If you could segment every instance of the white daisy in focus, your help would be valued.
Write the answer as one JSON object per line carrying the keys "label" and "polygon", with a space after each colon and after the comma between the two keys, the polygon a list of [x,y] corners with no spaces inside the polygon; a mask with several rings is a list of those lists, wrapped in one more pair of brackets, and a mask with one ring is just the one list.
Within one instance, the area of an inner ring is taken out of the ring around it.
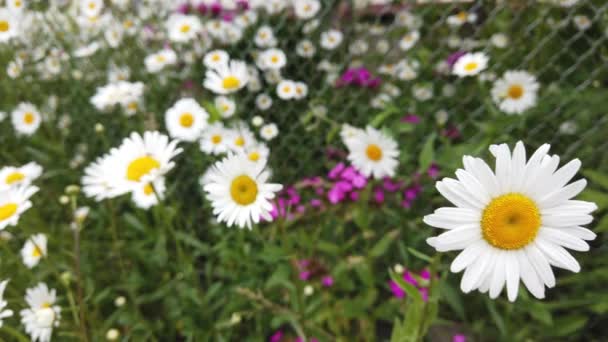
{"label": "white daisy in focus", "polygon": [[219,66],[227,64],[230,58],[227,52],[223,50],[214,50],[207,53],[203,58],[203,62],[206,67],[211,69],[218,68]]}
{"label": "white daisy in focus", "polygon": [[42,118],[39,111],[32,103],[22,102],[12,111],[11,116],[12,123],[14,128],[18,134],[23,135],[31,135],[35,133],[41,124]]}
{"label": "white daisy in focus", "polygon": [[6,308],[8,304],[6,300],[4,300],[4,292],[9,281],[10,280],[4,280],[0,282],[0,327],[4,326],[3,325],[3,320],[6,318],[13,316],[13,311],[9,309],[6,309]]}
{"label": "white daisy in focus", "polygon": [[200,33],[202,29],[202,25],[199,18],[193,15],[173,14],[168,18],[167,23],[168,36],[170,40],[175,42],[182,43],[188,42],[194,39]]}
{"label": "white daisy in focus", "polygon": [[343,39],[343,35],[340,31],[331,29],[333,30],[330,30],[322,33],[320,43],[321,47],[328,50],[332,50],[338,47],[341,43]]}
{"label": "white daisy in focus", "polygon": [[296,83],[290,80],[283,80],[278,83],[278,84],[276,88],[277,96],[282,99],[285,100],[291,99],[295,97],[296,91]]}
{"label": "white daisy in focus", "polygon": [[264,111],[268,109],[272,106],[272,99],[268,94],[264,93],[263,93],[256,96],[256,100],[255,100],[257,108],[262,111]]}
{"label": "white daisy in focus", "polygon": [[262,218],[267,221],[273,220],[269,213],[273,207],[270,201],[275,197],[275,193],[283,189],[281,184],[267,183],[271,171],[266,170],[265,163],[253,163],[243,154],[233,154],[215,163],[210,172],[204,186],[204,190],[213,207],[213,212],[219,222],[225,222],[229,227],[235,224],[241,228],[251,228],[252,222],[258,224]]}
{"label": "white daisy in focus", "polygon": [[349,151],[348,159],[355,168],[366,177],[372,177],[376,179],[380,179],[387,176],[391,177],[394,176],[398,163],[397,159],[399,152],[397,143],[390,137],[368,125],[365,130],[359,130],[355,137],[343,141]]}
{"label": "white daisy in focus", "polygon": [[560,157],[548,154],[550,145],[544,144],[526,160],[526,153],[523,143],[519,141],[512,152],[507,144],[490,146],[490,151],[497,159],[494,173],[483,159],[463,156],[464,169],[456,170],[458,180],[446,178],[436,184],[438,191],[456,207],[441,208],[424,218],[424,222],[431,226],[448,230],[438,236],[430,238],[426,241],[439,252],[463,250],[451,263],[451,271],[456,273],[465,270],[461,282],[461,290],[466,293],[477,289],[483,293],[489,292],[490,298],[497,298],[505,286],[509,301],[516,301],[520,280],[535,298],[545,298],[545,287],[555,287],[555,278],[551,266],[579,272],[581,267],[565,248],[586,252],[590,247],[584,240],[594,240],[595,234],[582,226],[591,222],[593,218],[589,214],[598,207],[593,203],[571,199],[585,188],[587,182],[583,179],[568,184],[582,165],[577,158],[558,169]]}
{"label": "white daisy in focus", "polygon": [[169,49],[165,49],[147,56],[144,60],[144,63],[147,71],[151,73],[156,73],[168,66],[177,64],[177,55],[173,50]]}
{"label": "white daisy in focus", "polygon": [[265,125],[263,125],[260,129],[260,135],[264,140],[269,141],[273,139],[277,136],[278,136],[279,131],[277,125],[273,123],[269,123]]}
{"label": "white daisy in focus", "polygon": [[293,3],[294,8],[294,12],[297,17],[301,19],[310,19],[316,15],[319,11],[321,6],[319,0],[294,0]]}
{"label": "white daisy in focus", "polygon": [[42,174],[43,168],[38,164],[34,162],[29,163],[19,167],[8,166],[0,169],[0,191],[11,187],[25,185],[29,185]]}
{"label": "white daisy in focus", "polygon": [[25,299],[30,308],[20,310],[21,322],[25,327],[25,331],[29,334],[32,341],[43,342],[50,342],[52,334],[53,328],[59,326],[59,322],[61,317],[61,307],[54,305],[56,301],[56,293],[55,289],[49,290],[45,283],[39,283],[36,287],[27,289]]}
{"label": "white daisy in focus", "polygon": [[487,67],[489,59],[487,55],[482,52],[478,52],[476,53],[467,53],[459,58],[456,62],[453,67],[452,73],[460,77],[464,77],[477,75]]}
{"label": "white daisy in focus", "polygon": [[42,258],[47,256],[47,238],[45,234],[40,233],[31,236],[25,243],[21,251],[22,260],[25,265],[30,269],[34,268],[39,263]]}
{"label": "white daisy in focus", "polygon": [[224,118],[228,118],[233,116],[236,111],[236,102],[233,100],[227,97],[223,96],[217,96],[214,101],[215,106],[220,113],[223,119]]}
{"label": "white daisy in focus", "polygon": [[158,201],[164,199],[164,195],[166,189],[164,177],[159,177],[152,182],[139,184],[139,186],[134,189],[132,193],[132,200],[136,205],[138,207],[142,209],[148,209],[153,206],[158,204]]}
{"label": "white daisy in focus", "polygon": [[191,98],[185,98],[177,101],[172,107],[168,109],[165,115],[165,124],[170,137],[189,142],[193,142],[200,138],[201,133],[207,126],[207,121],[209,116],[206,110],[195,100]]}
{"label": "white daisy in focus", "polygon": [[228,152],[228,146],[227,144],[231,136],[221,122],[216,122],[208,126],[208,128],[204,131],[200,140],[200,148],[202,152],[209,154],[215,155],[219,155]]}
{"label": "white daisy in focus", "polygon": [[0,230],[4,229],[8,226],[16,226],[21,215],[32,206],[32,202],[28,199],[40,189],[34,186],[16,186],[18,187],[13,187],[0,191]]}
{"label": "white daisy in focus", "polygon": [[19,36],[19,17],[6,8],[0,8],[0,43],[8,42],[11,38],[15,38]]}
{"label": "white daisy in focus", "polygon": [[401,50],[406,51],[407,51],[413,47],[418,41],[420,37],[420,35],[419,31],[411,31],[402,37],[399,42],[399,46]]}
{"label": "white daisy in focus", "polygon": [[536,105],[539,85],[534,75],[532,75],[525,71],[507,71],[503,76],[495,82],[491,91],[492,97],[494,101],[502,111],[508,114],[519,114]]}
{"label": "white daisy in focus", "polygon": [[217,94],[224,95],[236,92],[242,88],[247,84],[249,77],[246,64],[242,61],[236,60],[232,60],[228,63],[219,65],[215,68],[208,69],[205,75],[205,79],[203,85],[208,89]]}

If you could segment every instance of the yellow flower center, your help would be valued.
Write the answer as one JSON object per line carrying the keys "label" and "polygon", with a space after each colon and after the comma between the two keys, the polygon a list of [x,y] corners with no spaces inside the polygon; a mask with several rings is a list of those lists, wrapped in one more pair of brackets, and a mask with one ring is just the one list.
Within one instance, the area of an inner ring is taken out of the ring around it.
{"label": "yellow flower center", "polygon": [[279,61],[279,57],[275,55],[274,54],[271,58],[271,62],[273,63],[277,63]]}
{"label": "yellow flower center", "polygon": [[220,59],[220,55],[218,54],[214,54],[211,59],[213,60],[211,61],[218,62]]}
{"label": "yellow flower center", "polygon": [[12,216],[16,213],[18,208],[17,204],[13,203],[8,203],[1,206],[0,207],[0,221],[4,221]]}
{"label": "yellow flower center", "polygon": [[218,135],[213,135],[211,138],[211,140],[213,144],[217,144],[221,143],[222,139],[222,136]]}
{"label": "yellow flower center", "polygon": [[89,9],[93,10],[94,9],[96,8],[96,4],[94,2],[90,2],[88,5]]}
{"label": "yellow flower center", "polygon": [[125,20],[123,23],[123,26],[126,28],[131,28],[133,25],[133,21],[129,20]]}
{"label": "yellow flower center", "polygon": [[23,119],[24,123],[28,124],[32,124],[34,122],[35,118],[34,114],[30,112],[26,112],[23,117]]}
{"label": "yellow flower center", "polygon": [[18,8],[21,7],[22,3],[20,0],[16,0],[15,2],[14,0],[14,6]]}
{"label": "yellow flower center", "polygon": [[145,185],[143,189],[145,195],[150,195],[154,193],[154,189],[152,185],[149,183]]}
{"label": "yellow flower center", "polygon": [[370,144],[366,149],[366,154],[369,159],[373,161],[379,161],[382,157],[383,154],[381,149],[378,145],[374,144]]}
{"label": "yellow flower center", "polygon": [[533,241],[537,234],[541,224],[541,218],[539,210],[535,203],[528,197],[519,193],[509,193],[493,199],[486,207],[483,212],[481,222],[482,234],[484,239],[493,246],[502,249],[509,250],[520,249]]}
{"label": "yellow flower center", "polygon": [[5,182],[5,183],[10,185],[11,184],[18,182],[24,179],[25,177],[25,175],[23,173],[19,172],[13,172],[6,177]]}
{"label": "yellow flower center", "polygon": [[467,12],[463,11],[462,11],[457,14],[457,18],[461,21],[465,21],[467,18]]}
{"label": "yellow flower center", "polygon": [[244,206],[248,205],[252,203],[256,200],[258,189],[256,182],[253,179],[246,175],[240,175],[233,180],[231,184],[230,191],[232,199],[237,203]]}
{"label": "yellow flower center", "polygon": [[464,67],[465,70],[468,71],[473,71],[477,69],[478,67],[478,63],[476,62],[468,62]]}
{"label": "yellow flower center", "polygon": [[249,157],[250,160],[256,162],[254,161],[258,161],[260,157],[260,154],[257,152],[251,152],[248,157]]}
{"label": "yellow flower center", "polygon": [[51,303],[47,302],[45,302],[40,306],[43,308],[49,308],[51,307]]}
{"label": "yellow flower center", "polygon": [[34,248],[32,252],[32,257],[37,257],[35,258],[41,257],[43,253],[42,253],[41,249],[37,246],[34,246]]}
{"label": "yellow flower center", "polygon": [[235,144],[236,145],[241,147],[245,145],[245,141],[243,137],[241,136],[240,136],[236,138],[234,142]]}
{"label": "yellow flower center", "polygon": [[181,26],[180,31],[183,33],[187,33],[189,32],[191,28],[190,25],[186,24]]}
{"label": "yellow flower center", "polygon": [[166,61],[164,60],[166,60],[164,56],[160,55],[157,55],[156,58],[157,62],[162,63]]}
{"label": "yellow flower center", "polygon": [[227,104],[225,104],[221,106],[222,111],[224,112],[228,112],[230,108],[231,107]]}
{"label": "yellow flower center", "polygon": [[192,114],[187,112],[181,115],[179,121],[180,121],[180,125],[184,127],[190,127],[192,126],[194,122],[194,118]]}
{"label": "yellow flower center", "polygon": [[137,111],[138,107],[138,106],[137,102],[132,102],[127,105],[127,108],[132,111]]}
{"label": "yellow flower center", "polygon": [[507,95],[509,98],[514,99],[518,99],[522,97],[524,91],[522,86],[517,84],[515,85],[511,85],[508,90]]}
{"label": "yellow flower center", "polygon": [[240,85],[240,81],[237,77],[231,76],[227,76],[229,77],[224,78],[222,82],[222,85],[224,89],[231,90],[238,88]]}
{"label": "yellow flower center", "polygon": [[291,87],[289,86],[285,86],[282,88],[284,93],[290,93],[291,91]]}
{"label": "yellow flower center", "polygon": [[127,169],[126,176],[128,180],[138,182],[144,176],[148,174],[152,170],[160,167],[160,163],[155,159],[149,156],[145,156],[133,160],[128,166]]}

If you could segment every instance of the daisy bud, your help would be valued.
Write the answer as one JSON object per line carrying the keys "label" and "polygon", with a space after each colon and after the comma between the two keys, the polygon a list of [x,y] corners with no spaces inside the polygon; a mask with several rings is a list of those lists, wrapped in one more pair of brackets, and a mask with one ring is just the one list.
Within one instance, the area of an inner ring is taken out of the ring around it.
{"label": "daisy bud", "polygon": [[115,299],[114,303],[116,307],[122,307],[126,302],[126,298],[124,296],[120,296]]}
{"label": "daisy bud", "polygon": [[307,296],[311,296],[314,292],[314,288],[310,285],[308,285],[304,287],[304,295]]}
{"label": "daisy bud", "polygon": [[109,341],[114,341],[118,339],[120,335],[120,332],[116,329],[109,329],[106,334],[106,339]]}
{"label": "daisy bud", "polygon": [[59,200],[60,204],[66,205],[67,204],[71,201],[70,200],[68,196],[63,195],[59,197]]}
{"label": "daisy bud", "polygon": [[230,322],[231,324],[235,325],[241,322],[241,318],[242,319],[239,313],[233,313],[231,317]]}
{"label": "daisy bud", "polygon": [[65,189],[65,193],[69,195],[77,195],[80,191],[80,187],[77,185],[71,184],[73,185],[68,185]]}
{"label": "daisy bud", "polygon": [[105,127],[100,123],[96,123],[94,127],[96,133],[102,133],[105,129]]}
{"label": "daisy bud", "polygon": [[400,274],[402,274],[403,273],[405,269],[404,268],[401,264],[395,264],[393,268],[394,268],[395,273]]}
{"label": "daisy bud", "polygon": [[64,272],[60,275],[60,280],[64,285],[68,286],[71,282],[72,278],[72,274],[68,271]]}

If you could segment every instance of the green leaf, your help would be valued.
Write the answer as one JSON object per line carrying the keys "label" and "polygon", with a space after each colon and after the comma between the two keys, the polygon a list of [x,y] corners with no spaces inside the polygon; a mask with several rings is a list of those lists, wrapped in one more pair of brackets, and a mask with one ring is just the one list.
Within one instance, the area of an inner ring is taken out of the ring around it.
{"label": "green leaf", "polygon": [[419,170],[423,171],[428,169],[434,159],[434,142],[436,137],[436,133],[432,133],[427,139],[420,153],[418,162],[419,166]]}
{"label": "green leaf", "polygon": [[408,246],[407,250],[409,253],[418,258],[427,262],[432,262],[432,258],[429,256],[413,248],[409,247]]}
{"label": "green leaf", "polygon": [[399,234],[399,230],[394,230],[389,232],[372,247],[369,253],[370,257],[376,258],[380,257],[386,253],[392,242],[396,240],[396,239]]}
{"label": "green leaf", "polygon": [[598,171],[592,170],[583,170],[582,173],[589,179],[591,184],[595,183],[605,189],[603,190],[608,190],[608,174],[605,174]]}
{"label": "green leaf", "polygon": [[581,329],[585,326],[588,320],[588,317],[580,315],[574,315],[556,320],[553,328],[547,332],[549,335],[557,337],[568,336]]}
{"label": "green leaf", "polygon": [[496,325],[497,328],[502,336],[506,336],[507,332],[505,323],[501,315],[498,313],[494,300],[488,299],[490,298],[485,298],[486,305],[491,317]]}

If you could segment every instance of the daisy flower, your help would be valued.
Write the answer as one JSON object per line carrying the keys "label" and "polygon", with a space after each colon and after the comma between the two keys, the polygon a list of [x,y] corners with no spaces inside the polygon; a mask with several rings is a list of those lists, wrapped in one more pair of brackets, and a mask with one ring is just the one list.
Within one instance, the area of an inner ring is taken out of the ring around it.
{"label": "daisy flower", "polygon": [[393,177],[398,163],[397,158],[399,154],[398,144],[392,138],[375,129],[368,125],[365,130],[356,131],[355,137],[343,141],[347,147],[349,151],[348,159],[356,169],[366,177],[373,177],[377,180],[387,176]]}
{"label": "daisy flower", "polygon": [[303,82],[295,82],[295,87],[294,98],[300,100],[298,99],[302,99],[306,97],[308,93],[308,85]]}
{"label": "daisy flower", "polygon": [[525,71],[507,71],[503,76],[495,82],[491,91],[492,97],[494,101],[499,107],[503,111],[508,114],[520,114],[532,107],[536,104],[539,85],[534,76]]}
{"label": "daisy flower", "polygon": [[583,179],[568,184],[582,165],[577,158],[558,169],[560,157],[548,154],[550,146],[546,143],[539,148],[526,161],[526,152],[522,142],[518,142],[512,152],[506,144],[490,146],[490,151],[497,160],[494,173],[484,160],[468,156],[463,157],[464,168],[456,171],[457,180],[446,178],[436,184],[438,191],[455,206],[437,209],[434,213],[425,217],[424,222],[431,226],[448,230],[438,236],[430,238],[426,241],[439,252],[462,250],[451,264],[451,272],[465,271],[460,284],[464,293],[477,289],[483,293],[488,292],[491,298],[496,298],[506,285],[508,299],[513,302],[517,298],[520,279],[532,295],[538,298],[544,298],[546,286],[550,288],[556,285],[551,265],[575,272],[580,271],[579,263],[565,250],[587,251],[589,247],[585,240],[594,240],[595,234],[582,226],[593,221],[590,213],[598,207],[593,203],[571,199],[585,188],[587,182]]}
{"label": "daisy flower", "polygon": [[30,237],[25,243],[21,251],[22,260],[25,265],[30,269],[31,269],[37,265],[43,257],[46,257],[47,253],[47,238],[45,234],[35,234]]}
{"label": "daisy flower", "polygon": [[228,118],[233,116],[236,110],[236,102],[231,99],[227,97],[223,96],[217,96],[214,101],[215,106],[218,110],[223,118]]}
{"label": "daisy flower", "polygon": [[309,58],[315,55],[316,49],[313,43],[309,40],[301,40],[296,46],[296,54],[301,57],[305,58]]}
{"label": "daisy flower", "polygon": [[277,125],[273,123],[268,123],[270,124],[263,125],[260,129],[260,135],[264,140],[269,141],[275,138],[278,134],[279,133]]}
{"label": "daisy flower", "polygon": [[132,200],[136,206],[143,209],[147,209],[153,206],[158,204],[159,198],[161,201],[164,197],[165,191],[166,189],[164,177],[160,177],[149,183],[141,183],[133,190],[132,195]]}
{"label": "daisy flower", "polygon": [[456,27],[462,26],[466,23],[475,23],[477,19],[477,15],[475,13],[463,11],[461,11],[454,15],[450,15],[447,19],[447,22],[449,26]]}
{"label": "daisy flower", "polygon": [[266,170],[266,163],[253,163],[243,154],[232,154],[222,160],[215,163],[208,176],[207,182],[204,186],[204,190],[213,207],[213,212],[219,222],[225,222],[229,227],[235,224],[242,228],[246,227],[251,228],[252,222],[258,224],[262,218],[268,221],[272,220],[270,213],[273,207],[270,201],[275,197],[275,193],[283,189],[281,184],[267,183],[271,171]]}
{"label": "daisy flower", "polygon": [[213,69],[217,68],[223,65],[227,64],[230,58],[227,52],[223,50],[214,50],[209,52],[204,56],[203,61],[204,65],[208,68]]}
{"label": "daisy flower", "polygon": [[168,18],[167,23],[168,36],[170,40],[176,42],[180,43],[184,43],[192,40],[200,33],[202,29],[202,25],[199,18],[193,15],[173,14]]}
{"label": "daisy flower", "polygon": [[7,6],[12,12],[17,13],[21,13],[26,7],[26,0],[7,0],[6,3]]}
{"label": "daisy flower", "polygon": [[399,46],[401,50],[406,51],[412,48],[420,38],[420,34],[419,31],[412,31],[402,37],[399,42]]}
{"label": "daisy flower", "polygon": [[295,97],[296,91],[296,83],[290,80],[283,80],[278,83],[278,84],[276,88],[277,96],[282,99],[285,100],[291,99]]}
{"label": "daisy flower", "polygon": [[0,190],[4,190],[9,187],[23,185],[28,185],[36,179],[41,175],[43,170],[41,166],[35,162],[31,162],[27,164],[20,167],[14,167],[10,166],[4,167],[0,170]]}
{"label": "daisy flower", "polygon": [[285,53],[281,49],[272,48],[264,51],[260,56],[260,63],[261,69],[279,70],[285,66],[287,61]]}
{"label": "daisy flower", "polygon": [[256,100],[255,100],[257,108],[262,111],[264,111],[268,109],[272,106],[272,99],[268,94],[264,93],[263,93],[256,96]]}
{"label": "daisy flower", "polygon": [[365,131],[357,127],[352,126],[348,124],[343,124],[340,131],[340,136],[344,144],[344,145],[349,146],[353,140],[362,135],[365,134]]}
{"label": "daisy flower", "polygon": [[257,31],[254,37],[254,43],[259,47],[271,47],[276,46],[277,42],[271,27],[267,26],[261,26]]}
{"label": "daisy flower", "polygon": [[50,342],[53,328],[59,326],[61,307],[54,305],[56,301],[56,293],[55,289],[49,290],[45,283],[39,283],[36,287],[27,289],[25,299],[30,308],[21,310],[20,314],[22,323],[25,327],[26,332],[30,335],[32,341],[43,342]]}
{"label": "daisy flower", "polygon": [[319,0],[299,0],[293,2],[294,8],[294,12],[296,16],[301,19],[310,19],[316,15],[319,11],[321,6]]}
{"label": "daisy flower", "polygon": [[245,154],[250,161],[256,163],[262,163],[266,164],[270,151],[266,145],[262,143],[256,143],[246,147]]}
{"label": "daisy flower", "polygon": [[5,8],[0,8],[0,43],[8,42],[12,38],[16,38],[19,34],[19,16],[16,15],[9,10]]}
{"label": "daisy flower", "polygon": [[90,18],[94,18],[98,16],[101,12],[103,9],[104,5],[103,0],[81,0],[80,3],[80,12]]}
{"label": "daisy flower", "polygon": [[90,198],[94,198],[97,202],[108,198],[115,197],[112,193],[111,178],[112,173],[110,169],[111,166],[109,162],[111,156],[105,155],[98,158],[88,166],[85,169],[81,182],[83,186],[82,190],[85,195]]}
{"label": "daisy flower", "polygon": [[321,36],[320,44],[322,48],[329,50],[333,50],[334,49],[340,45],[343,39],[343,35],[340,31],[331,29],[333,30],[330,30],[322,33]]}
{"label": "daisy flower", "polygon": [[233,60],[228,63],[218,65],[216,68],[211,68],[206,71],[204,83],[205,88],[210,90],[217,94],[224,95],[236,92],[247,84],[249,77],[246,64],[242,61],[237,60]]}
{"label": "daisy flower", "polygon": [[488,61],[489,59],[487,55],[481,52],[475,53],[467,53],[459,58],[455,63],[453,67],[452,73],[457,76],[462,77],[477,75],[487,67]]}
{"label": "daisy flower", "polygon": [[229,149],[237,153],[242,152],[249,146],[255,143],[256,141],[254,134],[251,131],[244,123],[239,122],[235,127],[228,132],[230,137],[227,142]]}
{"label": "daisy flower", "polygon": [[577,15],[572,18],[573,22],[578,30],[583,31],[584,31],[590,28],[592,24],[592,22],[587,15]]}
{"label": "daisy flower", "polygon": [[165,49],[155,53],[149,55],[144,59],[144,63],[146,68],[148,72],[153,73],[157,73],[163,69],[167,66],[171,65],[175,65],[177,62],[177,55],[173,50],[169,49]]}
{"label": "daisy flower", "polygon": [[41,123],[42,119],[40,114],[37,108],[33,104],[25,102],[22,102],[15,108],[11,114],[12,124],[18,134],[25,135],[31,135],[35,133],[39,127]]}
{"label": "daisy flower", "polygon": [[172,107],[168,109],[165,115],[165,123],[170,136],[183,141],[192,142],[200,138],[201,133],[207,126],[207,121],[209,116],[205,109],[200,106],[197,101],[191,98],[185,98],[177,101]]}
{"label": "daisy flower", "polygon": [[21,215],[32,206],[32,202],[28,199],[40,189],[34,186],[16,186],[18,187],[13,187],[0,191],[0,230],[4,230],[8,226],[16,226]]}
{"label": "daisy flower", "polygon": [[0,327],[4,326],[3,325],[3,319],[13,316],[13,311],[9,309],[5,309],[8,303],[4,299],[4,292],[9,281],[10,280],[4,280],[0,282]]}
{"label": "daisy flower", "polygon": [[228,151],[228,147],[227,142],[231,137],[227,130],[224,127],[221,122],[217,122],[212,124],[204,131],[200,140],[200,147],[201,151],[210,154],[217,155],[225,153]]}

